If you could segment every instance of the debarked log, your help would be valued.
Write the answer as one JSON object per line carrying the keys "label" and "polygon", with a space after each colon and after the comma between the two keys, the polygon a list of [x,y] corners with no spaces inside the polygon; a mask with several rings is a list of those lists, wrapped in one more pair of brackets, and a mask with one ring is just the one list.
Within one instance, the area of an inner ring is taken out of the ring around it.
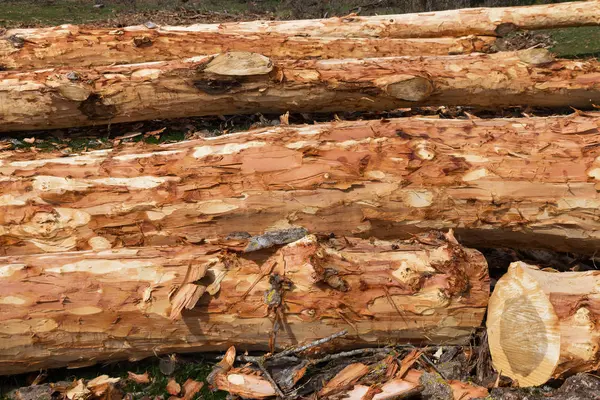
{"label": "debarked log", "polygon": [[[365,37],[390,38],[451,37],[472,35],[501,36],[517,29],[530,30],[592,25],[600,25],[600,0],[574,2],[520,7],[500,7],[461,9],[435,12],[394,15],[362,16],[352,15],[323,19],[279,21],[257,21],[191,25],[186,27],[168,26],[159,27],[151,23],[145,24],[152,29],[168,32],[199,32],[246,36],[255,35],[269,35],[278,36],[363,38]],[[11,30],[4,37],[12,37],[17,45],[22,45],[25,40],[35,40],[53,35],[56,28]],[[81,27],[81,31],[92,33],[86,38],[90,44],[99,40],[92,34],[96,31]],[[127,28],[115,28],[115,33],[127,31]],[[128,29],[144,29],[140,27]]]}
{"label": "debarked log", "polygon": [[161,118],[265,112],[319,112],[385,110],[424,105],[453,105],[495,107],[516,105],[591,108],[600,102],[600,63],[596,61],[555,60],[544,48],[516,52],[436,57],[391,57],[387,58],[327,60],[272,60],[256,53],[240,52],[224,53],[217,56],[201,56],[185,61],[174,61],[92,68],[61,68],[24,72],[0,71],[0,131],[43,129],[134,121]]}
{"label": "debarked log", "polygon": [[[71,252],[42,255],[0,257],[0,375],[64,366],[76,367],[109,360],[138,359],[156,354],[197,351],[221,351],[234,344],[240,350],[267,350],[273,342],[278,348],[311,341],[345,330],[347,334],[335,342],[338,348],[399,343],[465,343],[482,321],[490,294],[486,260],[479,252],[461,247],[450,233],[431,232],[409,241],[371,241],[352,238],[322,239],[309,235],[280,249],[261,265],[242,255],[212,244],[171,247],[126,248],[100,251]],[[272,338],[275,320],[279,328]]]}
{"label": "debarked log", "polygon": [[600,183],[600,114],[590,113],[559,117],[506,119],[466,119],[407,118],[373,121],[349,121],[315,125],[283,126],[171,144],[124,146],[68,156],[58,153],[4,152],[0,159],[0,254],[6,255],[137,246],[201,243],[206,239],[259,236],[269,231],[303,227],[311,233],[386,238],[408,238],[414,233],[430,229],[455,229],[461,241],[471,246],[535,247],[592,254],[600,244]]}
{"label": "debarked log", "polygon": [[496,38],[487,36],[450,37],[417,39],[320,37],[303,37],[263,32],[231,34],[216,32],[200,24],[186,27],[159,27],[150,29],[144,26],[134,26],[115,29],[86,27],[74,25],[63,25],[51,28],[11,29],[0,35],[0,70],[13,69],[23,70],[65,66],[69,67],[94,66],[186,59],[192,55],[213,54],[234,51],[260,51],[264,55],[274,59],[345,58],[357,58],[461,54],[490,51]]}
{"label": "debarked log", "polygon": [[577,373],[597,370],[600,362],[600,271],[572,272],[545,271],[522,262],[514,262],[509,268],[508,272],[498,281],[490,300],[487,322],[489,345],[494,367],[498,372],[515,380],[519,386],[539,386],[554,378],[563,378]]}

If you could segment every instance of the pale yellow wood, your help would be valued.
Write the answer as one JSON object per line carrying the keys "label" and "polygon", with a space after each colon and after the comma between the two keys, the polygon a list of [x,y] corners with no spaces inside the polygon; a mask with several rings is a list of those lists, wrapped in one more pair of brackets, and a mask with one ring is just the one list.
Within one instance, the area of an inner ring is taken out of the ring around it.
{"label": "pale yellow wood", "polygon": [[11,29],[0,35],[0,65],[5,69],[17,69],[21,70],[38,68],[94,66],[184,59],[195,55],[212,54],[233,51],[260,51],[263,55],[276,59],[339,58],[356,58],[460,54],[489,51],[495,41],[495,37],[470,35],[462,37],[422,38],[330,37],[294,36],[285,32],[276,33],[263,31],[249,32],[227,32],[227,28],[219,29],[210,25],[168,26],[151,29],[144,26],[133,26],[121,28],[95,28],[73,25],[63,25],[49,28]]}
{"label": "pale yellow wood", "polygon": [[487,322],[488,337],[493,363],[496,370],[518,382],[519,386],[537,386],[543,384],[552,378],[559,378],[580,372],[596,370],[600,361],[600,334],[598,325],[600,298],[600,271],[576,272],[557,272],[543,271],[534,266],[517,261],[510,266],[508,272],[497,283],[490,300]]}

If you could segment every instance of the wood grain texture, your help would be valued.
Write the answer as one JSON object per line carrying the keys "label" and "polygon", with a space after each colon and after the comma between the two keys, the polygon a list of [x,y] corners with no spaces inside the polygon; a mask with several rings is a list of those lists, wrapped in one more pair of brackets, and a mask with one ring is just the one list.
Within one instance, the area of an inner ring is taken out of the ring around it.
{"label": "wood grain texture", "polygon": [[[362,16],[352,15],[323,19],[280,21],[257,21],[191,25],[187,27],[160,27],[163,31],[182,32],[200,32],[247,36],[260,34],[278,36],[322,37],[361,38],[367,37],[384,38],[408,38],[480,35],[492,36],[501,35],[515,29],[532,30],[577,26],[596,25],[600,24],[600,0],[517,7],[505,7],[477,8],[394,15]],[[46,36],[45,32],[51,32],[54,28],[44,28],[47,30],[10,30],[11,35],[28,37],[29,32],[35,32],[33,39]],[[90,43],[96,39],[92,35]]]}
{"label": "wood grain texture", "polygon": [[[267,349],[276,313],[272,308],[278,299],[282,318],[276,342],[278,347],[312,341],[348,329],[348,334],[335,343],[341,348],[404,342],[465,343],[482,321],[489,297],[489,279],[485,259],[479,252],[461,247],[450,234],[429,233],[418,240],[385,242],[348,238],[318,240],[312,234],[282,248],[262,264],[215,244],[134,248],[0,257],[0,374],[9,374],[55,367],[90,365],[100,361],[138,359],[156,354],[197,351],[221,351],[234,344],[241,351]],[[286,278],[289,288],[277,293],[272,292],[270,273]]]}
{"label": "wood grain texture", "polygon": [[[158,62],[95,68],[61,68],[24,72],[0,71],[0,131],[44,129],[177,117],[265,112],[317,112],[383,110],[424,105],[456,105],[486,107],[496,107],[516,105],[591,108],[600,102],[600,63],[596,61],[554,60],[544,48],[517,52],[438,57],[397,57],[368,59],[318,60],[263,60],[270,68],[242,71],[239,66],[258,56],[245,52],[224,53],[220,56],[201,56],[183,61]],[[212,72],[212,64],[222,57],[231,58],[230,70],[221,68],[218,73]]]}
{"label": "wood grain texture", "polygon": [[133,26],[121,28],[91,28],[74,25],[63,25],[51,28],[11,29],[0,35],[0,65],[5,69],[23,70],[65,66],[70,68],[134,63],[185,59],[195,55],[212,54],[233,51],[260,51],[265,55],[274,59],[340,58],[358,58],[461,54],[489,51],[496,38],[471,36],[455,38],[451,37],[418,39],[408,38],[401,39],[368,37],[359,38],[294,36],[289,34],[258,31],[254,33],[228,33],[198,25],[186,27],[167,26],[149,29],[144,26]]}
{"label": "wood grain texture", "polygon": [[268,230],[303,227],[312,233],[387,238],[407,238],[414,233],[431,229],[455,229],[461,241],[470,245],[549,248],[558,251],[593,253],[600,243],[598,180],[600,176],[600,115],[592,114],[542,118],[453,120],[430,118],[409,118],[373,121],[349,121],[325,124],[269,128],[218,137],[157,146],[140,145],[101,150],[65,157],[61,154],[4,152],[0,161],[0,254],[6,255],[122,247],[198,243],[211,238],[225,238],[240,231],[259,236]]}

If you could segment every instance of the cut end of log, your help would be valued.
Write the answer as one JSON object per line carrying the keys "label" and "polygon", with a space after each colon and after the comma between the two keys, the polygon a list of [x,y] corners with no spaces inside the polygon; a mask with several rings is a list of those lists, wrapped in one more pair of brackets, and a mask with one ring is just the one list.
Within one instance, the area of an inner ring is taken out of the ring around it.
{"label": "cut end of log", "polygon": [[257,53],[247,52],[230,52],[217,55],[203,70],[206,72],[227,76],[243,76],[264,75],[271,72],[273,68],[273,63],[269,58]]}
{"label": "cut end of log", "polygon": [[487,322],[489,344],[494,366],[498,372],[517,381],[520,386],[535,386],[543,384],[552,377],[559,362],[561,346],[559,320],[548,297],[539,281],[539,273],[546,274],[535,267],[521,262],[516,262],[510,265],[508,273],[499,280],[490,299]]}
{"label": "cut end of log", "polygon": [[528,64],[535,65],[543,65],[547,64],[552,63],[555,59],[554,55],[548,50],[543,48],[533,48],[524,50],[518,52],[518,56],[520,60]]}
{"label": "cut end of log", "polygon": [[433,86],[430,80],[423,77],[413,76],[388,84],[385,88],[386,93],[398,99],[415,102],[424,100],[429,97],[433,90]]}

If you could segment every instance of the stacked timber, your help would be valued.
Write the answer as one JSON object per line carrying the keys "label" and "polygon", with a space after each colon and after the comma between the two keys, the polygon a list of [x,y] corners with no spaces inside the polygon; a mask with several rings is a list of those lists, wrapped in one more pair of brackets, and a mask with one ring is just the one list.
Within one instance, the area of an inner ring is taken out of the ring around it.
{"label": "stacked timber", "polygon": [[[152,24],[114,29],[66,25],[53,28],[15,29],[0,31],[0,133],[208,115],[303,112],[385,111],[418,106],[466,106],[489,109],[517,106],[577,109],[571,115],[489,119],[389,118],[274,127],[170,144],[125,146],[73,154],[8,151],[0,152],[0,374],[145,357],[175,352],[278,349],[334,336],[339,349],[390,343],[465,345],[480,328],[486,311],[489,343],[495,369],[524,387],[596,369],[600,362],[597,272],[552,272],[517,261],[498,282],[491,297],[487,262],[476,247],[526,247],[593,255],[600,244],[600,113],[591,111],[600,104],[600,65],[597,60],[561,60],[542,47],[494,54],[495,39],[515,30],[600,25],[600,0],[527,7],[456,10],[433,13],[295,21],[265,21],[171,27]],[[342,393],[362,399],[416,391],[423,373],[401,365],[401,374],[380,388],[363,385],[368,368],[357,362],[319,389],[321,398]],[[264,398],[278,394],[279,388],[245,369],[233,369],[233,361],[213,378],[215,386],[247,394],[235,379],[255,381]],[[452,380],[454,397],[486,392]]]}

